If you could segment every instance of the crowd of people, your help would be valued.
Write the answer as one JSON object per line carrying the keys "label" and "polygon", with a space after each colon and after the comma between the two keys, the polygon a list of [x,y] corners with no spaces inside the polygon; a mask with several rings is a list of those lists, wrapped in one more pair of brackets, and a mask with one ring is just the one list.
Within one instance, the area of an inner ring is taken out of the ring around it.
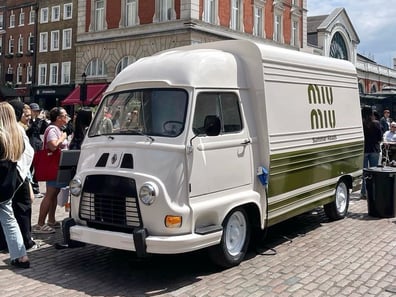
{"label": "crowd of people", "polygon": [[[381,165],[383,157],[382,154],[384,149],[388,150],[393,144],[396,149],[396,123],[390,116],[390,111],[387,107],[383,111],[383,116],[379,117],[377,112],[369,106],[364,106],[362,109],[362,118],[364,134],[364,157],[363,168],[375,167]],[[365,179],[363,177],[360,195],[360,199],[367,199],[367,195]]]}
{"label": "crowd of people", "polygon": [[[55,180],[46,181],[46,190],[44,196],[40,191],[38,183],[34,176],[35,169],[32,163],[35,152],[44,148],[51,151],[69,149],[80,149],[87,129],[92,119],[92,109],[83,108],[77,111],[72,120],[63,107],[55,107],[47,112],[43,111],[37,103],[25,104],[19,99],[0,102],[0,194],[0,250],[8,250],[10,257],[10,265],[21,268],[30,268],[30,262],[26,251],[38,248],[39,244],[31,235],[36,234],[45,234],[54,233],[55,229],[60,227],[60,222],[56,221],[57,197],[61,188],[67,187],[67,184],[59,183]],[[40,205],[38,223],[32,226],[32,201],[37,198],[43,198]]]}

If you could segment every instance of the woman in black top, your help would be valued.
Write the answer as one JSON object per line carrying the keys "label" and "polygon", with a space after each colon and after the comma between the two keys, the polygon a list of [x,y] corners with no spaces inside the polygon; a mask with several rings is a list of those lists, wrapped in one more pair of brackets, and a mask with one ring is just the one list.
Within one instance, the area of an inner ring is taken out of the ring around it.
{"label": "woman in black top", "polygon": [[[372,108],[368,106],[364,106],[362,109],[362,116],[364,135],[364,159],[363,168],[374,167],[378,165],[380,153],[380,143],[382,139],[382,134],[379,122],[375,118]],[[362,200],[367,198],[365,182],[364,177],[363,179],[360,196]]]}

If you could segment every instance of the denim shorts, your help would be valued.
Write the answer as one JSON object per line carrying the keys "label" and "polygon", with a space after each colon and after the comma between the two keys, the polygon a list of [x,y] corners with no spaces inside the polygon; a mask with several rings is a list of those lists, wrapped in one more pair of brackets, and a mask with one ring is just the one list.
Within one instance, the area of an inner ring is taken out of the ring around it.
{"label": "denim shorts", "polygon": [[48,186],[51,187],[60,189],[68,186],[68,183],[59,183],[55,180],[51,180],[53,181],[47,181],[46,184],[47,188]]}

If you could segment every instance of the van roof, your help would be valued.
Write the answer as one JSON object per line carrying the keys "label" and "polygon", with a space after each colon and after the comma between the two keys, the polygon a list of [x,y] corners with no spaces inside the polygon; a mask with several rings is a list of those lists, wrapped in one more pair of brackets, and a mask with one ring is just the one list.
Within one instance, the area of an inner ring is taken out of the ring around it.
{"label": "van roof", "polygon": [[245,78],[252,75],[246,75],[248,70],[239,65],[242,61],[258,75],[262,77],[263,63],[267,65],[275,64],[287,67],[310,67],[314,69],[326,69],[333,72],[341,72],[348,75],[356,75],[356,69],[351,63],[343,60],[325,57],[302,52],[244,40],[227,40],[194,45],[165,50],[149,57],[143,58],[125,68],[113,81],[108,87],[106,92],[119,91],[136,87],[165,86],[181,87],[186,86],[213,88],[245,88],[249,87],[249,81]]}

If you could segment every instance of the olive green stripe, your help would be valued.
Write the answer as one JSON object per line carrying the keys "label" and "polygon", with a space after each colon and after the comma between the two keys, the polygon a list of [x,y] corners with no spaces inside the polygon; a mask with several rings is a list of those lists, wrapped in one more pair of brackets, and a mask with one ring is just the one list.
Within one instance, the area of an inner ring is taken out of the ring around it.
{"label": "olive green stripe", "polygon": [[[309,199],[313,197],[314,193],[307,193],[296,198],[307,203],[297,207],[296,206],[295,196],[294,198],[294,203],[280,208],[280,205],[275,205],[271,206],[268,215],[268,226],[270,226],[303,213],[310,211],[315,208],[331,202],[334,200],[334,195],[329,194],[324,196],[320,199],[312,199],[310,202]],[[330,187],[334,190],[335,185]],[[280,213],[276,213],[276,211],[280,211]],[[292,201],[288,201],[291,203]]]}
{"label": "olive green stripe", "polygon": [[306,201],[314,199],[315,197],[319,195],[323,195],[324,193],[328,193],[335,189],[336,183],[336,182],[333,183],[322,186],[323,187],[313,189],[310,191],[295,195],[296,196],[290,196],[284,199],[278,200],[276,200],[269,198],[269,211],[270,215],[271,213],[280,209],[285,208],[289,206],[298,201],[301,201],[306,200]]}
{"label": "olive green stripe", "polygon": [[268,196],[271,197],[333,178],[349,173],[361,170],[363,162],[363,142],[357,142],[303,150],[296,152],[276,154],[270,157],[269,179],[268,188]]}

